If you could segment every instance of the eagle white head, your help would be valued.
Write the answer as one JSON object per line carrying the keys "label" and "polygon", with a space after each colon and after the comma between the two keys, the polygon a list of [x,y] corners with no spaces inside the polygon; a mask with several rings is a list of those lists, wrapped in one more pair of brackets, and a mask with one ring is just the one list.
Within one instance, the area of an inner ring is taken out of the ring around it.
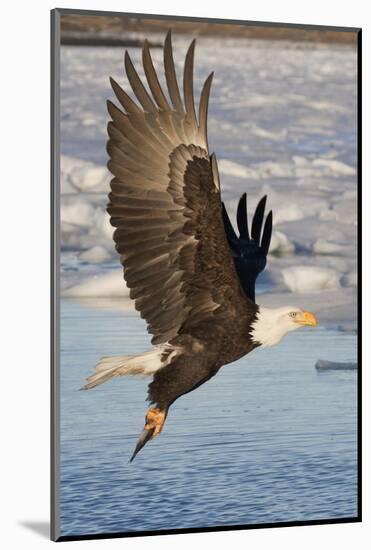
{"label": "eagle white head", "polygon": [[259,307],[256,320],[252,325],[251,335],[253,340],[263,347],[273,346],[278,343],[287,333],[304,326],[317,326],[317,320],[313,313],[302,310],[294,306],[287,306],[279,308],[273,309]]}

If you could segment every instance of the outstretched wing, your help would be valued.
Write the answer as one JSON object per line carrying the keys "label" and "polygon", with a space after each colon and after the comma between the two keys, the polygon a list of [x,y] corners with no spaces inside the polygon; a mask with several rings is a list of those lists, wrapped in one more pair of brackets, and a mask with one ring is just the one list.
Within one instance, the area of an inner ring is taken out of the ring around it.
{"label": "outstretched wing", "polygon": [[259,201],[254,214],[251,229],[251,235],[250,237],[248,225],[246,199],[246,192],[240,198],[237,210],[237,224],[239,232],[239,238],[235,233],[224,204],[223,205],[223,218],[225,230],[234,261],[236,270],[242,287],[247,297],[255,303],[255,285],[258,275],[265,269],[272,233],[272,211],[270,211],[265,221],[262,237],[261,236],[263,225],[266,202],[267,197],[265,196]]}
{"label": "outstretched wing", "polygon": [[195,40],[191,44],[185,59],[183,87],[184,91],[184,103],[181,98],[174,65],[170,33],[167,34],[164,49],[164,64],[169,100],[162,89],[153,65],[147,41],[143,48],[143,66],[151,95],[140,79],[126,51],[125,58],[126,74],[140,106],[111,79],[112,87],[124,111],[108,101],[108,109],[112,119],[108,126],[109,139],[107,148],[110,156],[108,166],[114,177],[111,183],[110,203],[107,208],[111,218],[111,224],[115,227],[114,238],[124,269],[124,276],[137,309],[146,320],[155,344],[166,342],[178,334],[185,333],[206,320],[215,319],[215,312],[219,310],[232,317],[240,315],[248,303],[241,290],[223,227],[222,210],[216,161],[213,155],[209,156],[207,140],[207,111],[212,75],[207,78],[202,89],[197,121],[193,93],[193,64]]}

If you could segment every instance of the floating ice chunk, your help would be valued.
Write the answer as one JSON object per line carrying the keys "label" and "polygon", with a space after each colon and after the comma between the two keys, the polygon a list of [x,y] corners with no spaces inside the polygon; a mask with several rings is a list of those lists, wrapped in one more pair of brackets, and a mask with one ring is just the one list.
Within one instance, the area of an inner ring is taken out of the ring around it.
{"label": "floating ice chunk", "polygon": [[61,194],[67,194],[79,192],[77,188],[76,188],[71,180],[70,176],[72,169],[78,166],[80,167],[84,166],[84,161],[71,157],[61,155],[60,164],[60,176]]}
{"label": "floating ice chunk", "polygon": [[353,247],[351,245],[347,245],[343,243],[339,243],[332,241],[320,238],[313,245],[313,252],[317,254],[332,255],[345,255],[349,253]]}
{"label": "floating ice chunk", "polygon": [[218,168],[220,173],[223,174],[233,176],[239,178],[254,178],[258,177],[256,170],[229,160],[223,159],[218,161]]}
{"label": "floating ice chunk", "polygon": [[270,247],[269,252],[289,253],[294,252],[295,248],[294,244],[290,242],[288,238],[285,234],[280,231],[274,231],[272,235]]}
{"label": "floating ice chunk", "polygon": [[64,222],[61,227],[62,239],[63,242],[64,234],[67,238],[67,235],[71,233],[76,232],[76,226],[74,223]]}
{"label": "floating ice chunk", "polygon": [[83,166],[79,166],[72,169],[70,176],[72,182],[80,191],[95,190],[108,190],[109,188],[110,175],[105,167],[91,163],[86,162]]}
{"label": "floating ice chunk", "polygon": [[70,180],[69,175],[62,172],[61,173],[60,183],[61,187],[61,193],[62,195],[66,194],[77,193],[77,190],[73,185]]}
{"label": "floating ice chunk", "polygon": [[308,159],[305,157],[300,156],[298,155],[294,155],[292,158],[295,165],[298,166],[307,166],[309,163]]}
{"label": "floating ice chunk", "polygon": [[61,204],[61,220],[62,224],[67,223],[85,227],[90,227],[95,220],[95,209],[92,205],[83,198],[67,204]]}
{"label": "floating ice chunk", "polygon": [[283,202],[274,206],[274,223],[277,224],[299,220],[303,219],[305,216],[303,210],[296,203],[292,202],[291,203],[287,202]]}
{"label": "floating ice chunk", "polygon": [[249,129],[250,133],[250,134],[255,135],[262,138],[269,139],[275,141],[279,141],[283,140],[287,138],[287,129],[277,130],[274,131],[265,129],[258,126],[253,126],[253,127]]}
{"label": "floating ice chunk", "polygon": [[92,276],[73,286],[66,289],[62,292],[62,296],[67,297],[124,297],[124,298],[128,297],[129,292],[124,279],[122,271],[121,269],[113,272]]}
{"label": "floating ice chunk", "polygon": [[316,290],[339,288],[339,273],[334,269],[322,267],[308,266],[294,266],[283,269],[282,274],[284,282],[291,292],[304,293]]}
{"label": "floating ice chunk", "polygon": [[101,191],[106,192],[109,188],[110,174],[105,166],[73,157],[62,155],[61,158],[61,178],[62,194],[79,191]]}
{"label": "floating ice chunk", "polygon": [[250,166],[245,166],[229,160],[221,159],[218,163],[219,172],[222,174],[244,179],[266,179],[274,177],[281,178],[287,178],[295,176],[293,164],[268,161]]}
{"label": "floating ice chunk", "polygon": [[273,177],[282,178],[287,178],[294,177],[295,173],[292,163],[278,162],[267,161],[254,166],[258,172],[260,178],[269,178]]}
{"label": "floating ice chunk", "polygon": [[81,261],[85,261],[91,263],[100,263],[109,260],[111,256],[108,250],[102,246],[96,245],[87,250],[80,253],[79,258]]}
{"label": "floating ice chunk", "polygon": [[339,200],[334,207],[334,211],[336,216],[337,221],[341,223],[352,224],[356,223],[357,217],[357,204],[354,198],[350,199],[346,199],[342,198],[344,199]]}
{"label": "floating ice chunk", "polygon": [[324,360],[318,360],[315,365],[316,370],[356,370],[357,368],[357,363],[347,362],[336,362]]}
{"label": "floating ice chunk", "polygon": [[354,167],[335,159],[321,157],[313,159],[309,159],[301,156],[295,155],[293,159],[296,177],[302,178],[332,176],[351,176],[356,174],[356,171]]}
{"label": "floating ice chunk", "polygon": [[320,166],[326,168],[329,173],[334,173],[338,175],[349,176],[357,174],[355,168],[337,160],[321,158],[316,158],[318,159],[313,160],[313,166]]}
{"label": "floating ice chunk", "polygon": [[308,106],[317,110],[335,113],[342,113],[346,112],[346,109],[342,106],[334,102],[316,101],[310,101],[309,103],[308,101]]}
{"label": "floating ice chunk", "polygon": [[97,124],[97,120],[96,116],[89,116],[88,114],[84,114],[86,115],[81,119],[81,124],[84,126],[96,126]]}
{"label": "floating ice chunk", "polygon": [[65,174],[70,174],[73,169],[77,168],[81,168],[85,166],[86,166],[87,162],[79,158],[74,157],[66,155],[61,155],[60,164],[61,162],[61,172]]}

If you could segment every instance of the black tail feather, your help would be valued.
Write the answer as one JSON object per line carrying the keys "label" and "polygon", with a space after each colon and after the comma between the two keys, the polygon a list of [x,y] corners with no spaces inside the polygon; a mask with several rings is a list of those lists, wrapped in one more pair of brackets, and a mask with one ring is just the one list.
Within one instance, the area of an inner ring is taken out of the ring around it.
{"label": "black tail feather", "polygon": [[249,240],[248,221],[247,216],[246,193],[243,193],[239,201],[237,211],[237,223],[241,239]]}
{"label": "black tail feather", "polygon": [[225,231],[234,263],[241,285],[246,296],[255,303],[255,285],[257,277],[265,268],[272,235],[273,217],[271,210],[264,221],[267,196],[262,197],[256,207],[252,222],[250,236],[249,235],[248,218],[246,204],[246,192],[240,198],[237,209],[237,224],[240,236],[237,237],[227,212],[223,203],[223,218]]}
{"label": "black tail feather", "polygon": [[267,256],[269,249],[271,240],[272,232],[273,220],[273,216],[272,211],[270,211],[266,219],[264,227],[262,239],[261,244],[261,249],[264,255]]}
{"label": "black tail feather", "polygon": [[259,202],[257,206],[253,217],[251,235],[252,233],[252,238],[258,246],[260,242],[260,238],[262,227],[263,222],[266,203],[267,196],[265,195]]}

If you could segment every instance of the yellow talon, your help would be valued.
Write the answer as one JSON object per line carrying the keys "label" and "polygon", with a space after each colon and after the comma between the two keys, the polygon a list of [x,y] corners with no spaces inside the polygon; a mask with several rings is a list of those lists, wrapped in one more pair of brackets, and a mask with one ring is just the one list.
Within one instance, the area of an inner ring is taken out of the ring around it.
{"label": "yellow talon", "polygon": [[148,441],[154,438],[162,431],[166,418],[167,414],[167,410],[162,410],[158,408],[150,408],[147,412],[145,419],[145,425],[143,430],[140,436],[132,456],[130,462],[134,459],[136,455],[144,446]]}

